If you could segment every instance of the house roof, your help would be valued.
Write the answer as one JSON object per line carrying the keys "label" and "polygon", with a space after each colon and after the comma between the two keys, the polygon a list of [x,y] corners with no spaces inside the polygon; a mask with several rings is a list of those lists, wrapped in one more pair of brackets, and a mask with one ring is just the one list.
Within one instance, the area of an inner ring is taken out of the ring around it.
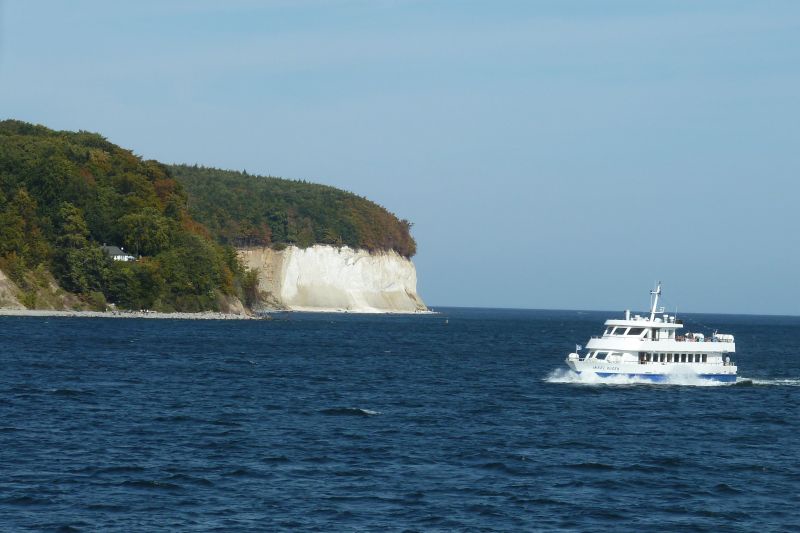
{"label": "house roof", "polygon": [[126,256],[131,255],[116,246],[103,245],[102,248],[103,251],[110,256],[114,257],[115,256]]}

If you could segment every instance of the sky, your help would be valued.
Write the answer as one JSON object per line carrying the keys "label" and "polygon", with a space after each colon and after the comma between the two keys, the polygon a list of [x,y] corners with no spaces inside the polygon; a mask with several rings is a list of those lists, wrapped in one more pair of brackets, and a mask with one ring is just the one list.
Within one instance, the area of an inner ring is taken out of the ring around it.
{"label": "sky", "polygon": [[5,0],[0,5],[0,117],[24,120],[57,129],[94,131],[148,159],[211,166],[329,184],[366,196],[413,223],[420,295],[431,306],[614,310],[646,308],[654,281],[663,280],[665,305],[678,311],[800,315],[800,210],[800,1],[609,0],[499,1],[373,0],[83,1]]}

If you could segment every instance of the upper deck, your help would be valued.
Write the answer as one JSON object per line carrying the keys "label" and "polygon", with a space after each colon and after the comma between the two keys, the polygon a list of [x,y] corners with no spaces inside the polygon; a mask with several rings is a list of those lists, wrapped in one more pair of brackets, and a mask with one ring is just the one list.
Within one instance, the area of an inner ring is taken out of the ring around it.
{"label": "upper deck", "polygon": [[683,323],[675,317],[664,314],[663,317],[655,317],[652,321],[647,317],[643,317],[639,315],[628,316],[630,312],[626,311],[626,319],[610,319],[605,321],[606,327],[656,327],[664,329],[679,329],[683,327]]}
{"label": "upper deck", "polygon": [[[654,297],[649,317],[637,314],[632,316],[630,311],[625,311],[625,319],[610,319],[605,322],[605,331],[601,337],[592,337],[586,347],[590,349],[600,349],[634,351],[653,351],[657,350],[686,352],[701,351],[724,353],[735,351],[734,336],[714,333],[708,340],[702,333],[686,333],[680,336],[677,331],[684,327],[682,321],[658,308],[658,298],[661,293],[660,283],[655,290],[650,292]],[[692,343],[691,347],[682,343]]]}

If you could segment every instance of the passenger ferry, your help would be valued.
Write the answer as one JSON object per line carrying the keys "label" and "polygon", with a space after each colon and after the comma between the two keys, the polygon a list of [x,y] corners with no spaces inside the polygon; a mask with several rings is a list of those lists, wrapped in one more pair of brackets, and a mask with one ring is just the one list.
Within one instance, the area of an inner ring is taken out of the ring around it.
{"label": "passenger ferry", "polygon": [[613,319],[605,321],[605,331],[601,337],[594,337],[587,342],[585,355],[580,355],[581,346],[576,346],[576,352],[568,354],[566,362],[571,369],[578,373],[593,373],[601,377],[624,376],[658,382],[668,382],[671,376],[695,375],[703,379],[727,382],[736,382],[737,368],[728,355],[735,352],[734,335],[714,333],[709,339],[700,333],[679,334],[678,330],[683,328],[682,321],[664,312],[664,308],[657,307],[661,292],[660,281],[651,293],[651,308],[649,316],[631,315],[631,311],[625,311],[625,319]]}

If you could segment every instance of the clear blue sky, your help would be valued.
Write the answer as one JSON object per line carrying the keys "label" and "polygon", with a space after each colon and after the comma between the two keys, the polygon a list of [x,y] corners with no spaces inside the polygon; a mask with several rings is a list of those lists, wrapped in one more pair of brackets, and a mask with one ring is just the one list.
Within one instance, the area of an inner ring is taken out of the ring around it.
{"label": "clear blue sky", "polygon": [[0,11],[0,115],[63,129],[95,131],[147,158],[222,167],[327,183],[367,196],[412,222],[420,250],[416,258],[421,294],[430,305],[592,309],[646,308],[649,288],[657,278],[665,282],[665,303],[685,311],[800,314],[800,211],[800,1],[428,1],[416,0],[146,1],[133,2],[5,0]]}

